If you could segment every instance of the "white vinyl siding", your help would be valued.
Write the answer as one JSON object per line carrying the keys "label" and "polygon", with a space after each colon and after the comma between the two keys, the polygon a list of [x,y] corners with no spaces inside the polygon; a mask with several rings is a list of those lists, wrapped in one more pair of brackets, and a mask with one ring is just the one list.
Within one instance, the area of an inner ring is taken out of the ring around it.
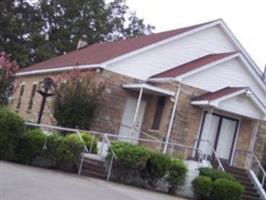
{"label": "white vinyl siding", "polygon": [[[262,115],[258,108],[246,95],[247,94],[242,94],[242,95],[223,101],[220,103],[219,108],[220,108],[229,112],[232,112],[241,115],[246,116],[257,119],[261,119]],[[243,109],[244,108],[246,109]]]}
{"label": "white vinyl siding", "polygon": [[177,66],[208,54],[212,54],[216,53],[237,51],[236,50],[225,35],[218,25],[210,28],[200,32],[181,38],[175,40],[170,42],[146,51],[109,65],[107,66],[107,70],[126,75],[132,77],[140,79],[146,79],[151,76],[158,73]]}
{"label": "white vinyl siding", "polygon": [[262,102],[266,102],[266,93],[247,69],[239,59],[235,58],[224,63],[211,67],[208,69],[184,78],[183,83],[187,85],[209,91],[215,91],[228,86],[233,87],[248,87],[259,97]]}

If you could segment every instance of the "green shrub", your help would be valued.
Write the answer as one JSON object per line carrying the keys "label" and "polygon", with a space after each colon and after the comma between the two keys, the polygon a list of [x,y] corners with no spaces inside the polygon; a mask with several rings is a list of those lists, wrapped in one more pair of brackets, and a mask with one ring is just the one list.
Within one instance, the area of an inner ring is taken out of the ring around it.
{"label": "green shrub", "polygon": [[213,184],[213,189],[211,195],[211,199],[220,200],[240,200],[241,198],[241,196],[244,190],[244,187],[240,184],[237,182],[226,179],[217,179]]}
{"label": "green shrub", "polygon": [[147,161],[146,165],[146,169],[149,181],[148,180],[149,185],[153,188],[155,187],[158,180],[166,175],[168,171],[169,167],[171,163],[171,159],[168,155],[157,153],[153,152],[155,153],[151,153],[151,154]]}
{"label": "green shrub", "polygon": [[74,137],[63,137],[59,139],[59,145],[58,147],[54,149],[56,156],[57,154],[56,163],[56,168],[59,169],[70,171],[72,171],[76,166],[79,160],[80,156],[83,151],[83,145],[79,139]]}
{"label": "green shrub", "polygon": [[[129,168],[140,168],[144,169],[146,166],[147,161],[150,156],[152,152],[151,150],[142,146],[131,144],[126,142],[116,141],[111,144],[111,149],[113,150],[117,157],[117,162],[124,167]],[[107,159],[110,159],[111,155],[111,151],[109,148]]]}
{"label": "green shrub", "polygon": [[[91,153],[95,153],[95,155],[98,151],[97,146],[97,139],[93,136],[88,133],[84,132],[81,132],[80,134],[88,150],[90,151],[91,148]],[[79,140],[79,135],[78,137],[77,133],[73,133],[67,136],[68,137],[78,138]]]}
{"label": "green shrub", "polygon": [[52,134],[48,136],[47,137],[46,148],[43,154],[43,158],[45,161],[47,166],[45,167],[54,168],[58,168],[59,164],[61,161],[61,152],[59,147],[62,145],[64,138],[62,135],[56,134]]}
{"label": "green shrub", "polygon": [[16,114],[10,111],[6,108],[0,108],[0,155],[0,159],[4,159],[11,160],[15,159],[15,152],[18,145],[21,137],[24,133],[24,123],[23,119]]}
{"label": "green shrub", "polygon": [[21,151],[18,152],[18,154],[20,161],[28,164],[32,164],[37,165],[43,167],[53,168],[68,171],[74,171],[79,161],[80,155],[83,151],[84,146],[81,142],[78,137],[68,136],[64,137],[58,134],[45,135],[43,132],[37,129],[32,129],[34,130],[30,130],[22,137],[20,147]]}
{"label": "green shrub", "polygon": [[194,179],[193,184],[193,188],[196,198],[201,200],[205,200],[209,198],[212,190],[213,184],[213,183],[210,177],[204,176],[198,176],[198,177]]}
{"label": "green shrub", "polygon": [[167,178],[168,184],[169,182],[169,187],[168,192],[174,194],[178,186],[182,184],[184,181],[186,176],[187,170],[187,168],[183,161],[178,159],[173,159],[175,160],[171,160],[169,168],[169,173]]}
{"label": "green shrub", "polygon": [[21,139],[20,144],[18,155],[19,159],[20,162],[28,164],[32,164],[32,163],[36,157],[40,156],[42,152],[44,149],[43,148],[45,144],[46,135],[39,129],[30,129],[23,135]]}
{"label": "green shrub", "polygon": [[201,168],[199,169],[200,173],[201,176],[205,176],[209,177],[214,181],[218,179],[226,179],[230,180],[235,181],[235,178],[229,174],[220,170],[209,168]]}

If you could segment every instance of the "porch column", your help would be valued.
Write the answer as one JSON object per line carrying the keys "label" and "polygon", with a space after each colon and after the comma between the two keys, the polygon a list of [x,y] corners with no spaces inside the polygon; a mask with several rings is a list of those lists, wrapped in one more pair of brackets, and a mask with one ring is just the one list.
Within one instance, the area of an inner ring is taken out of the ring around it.
{"label": "porch column", "polygon": [[[210,141],[208,139],[210,134],[210,130],[212,119],[213,109],[212,107],[209,111],[208,109],[208,113],[209,115],[207,121],[206,130],[207,134],[206,135],[206,140],[208,141],[203,141],[203,143],[207,144],[211,149],[212,147]],[[203,152],[206,153],[208,152]],[[206,158],[206,155],[205,156]]]}
{"label": "porch column", "polygon": [[168,146],[171,133],[174,119],[177,106],[177,104],[180,92],[181,87],[181,83],[180,85],[177,85],[177,89],[175,95],[175,100],[172,110],[171,117],[170,119],[168,128],[166,138],[164,147],[163,152],[164,153],[168,152],[167,151]]}
{"label": "porch column", "polygon": [[[253,128],[252,135],[249,146],[249,152],[252,153],[254,152],[255,145],[257,136],[258,129],[260,122],[261,121],[256,121],[256,122]],[[246,162],[245,165],[249,170],[252,164],[252,157],[249,153],[246,158]]]}
{"label": "porch column", "polygon": [[131,130],[131,134],[132,136],[135,129],[136,123],[136,122],[140,106],[142,98],[143,92],[143,86],[141,86],[138,98],[138,100],[134,116],[132,125]]}

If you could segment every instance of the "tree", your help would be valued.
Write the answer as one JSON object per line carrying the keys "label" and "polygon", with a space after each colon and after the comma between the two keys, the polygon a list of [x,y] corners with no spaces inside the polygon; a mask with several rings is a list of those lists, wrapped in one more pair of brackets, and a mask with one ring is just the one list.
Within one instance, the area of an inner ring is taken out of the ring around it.
{"label": "tree", "polygon": [[12,59],[16,61],[21,66],[26,66],[31,63],[36,61],[40,53],[36,52],[36,48],[40,45],[41,42],[44,42],[45,36],[41,33],[43,25],[43,23],[39,14],[36,9],[36,6],[31,5],[28,0],[1,0],[0,3],[0,52],[4,51],[10,55]]}
{"label": "tree", "polygon": [[76,128],[77,127],[81,129],[89,129],[95,113],[99,104],[99,99],[102,92],[104,88],[103,84],[95,82],[93,78],[94,72],[90,71],[86,73],[77,69],[67,73],[59,77],[57,77],[55,82],[57,83],[55,94],[52,104],[53,111],[53,115],[58,125],[64,127]]}
{"label": "tree", "polygon": [[114,0],[108,3],[104,0],[40,0],[36,1],[24,0],[2,0],[0,3],[0,50],[5,49],[8,53],[12,54],[12,58],[16,60],[22,67],[71,51],[75,49],[79,39],[83,39],[90,44],[98,42],[111,41],[147,34],[151,32],[153,27],[145,24],[143,20],[138,18],[135,13],[130,11],[124,0]]}
{"label": "tree", "polygon": [[0,106],[6,105],[8,103],[8,99],[13,88],[13,84],[12,84],[14,80],[15,74],[18,69],[18,65],[14,62],[12,62],[10,58],[5,52],[1,52],[0,55]]}

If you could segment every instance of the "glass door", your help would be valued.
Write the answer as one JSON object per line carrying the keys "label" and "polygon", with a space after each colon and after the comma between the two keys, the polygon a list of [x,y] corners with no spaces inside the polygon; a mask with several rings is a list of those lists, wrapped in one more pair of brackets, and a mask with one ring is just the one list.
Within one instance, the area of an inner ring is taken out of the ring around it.
{"label": "glass door", "polygon": [[233,147],[234,140],[236,132],[237,126],[237,121],[226,118],[222,118],[221,126],[220,129],[217,141],[216,150],[218,157],[224,160],[230,160],[231,155]]}
{"label": "glass door", "polygon": [[[233,150],[233,146],[235,139],[238,126],[238,120],[237,120],[217,114],[212,114],[212,116],[208,113],[206,112],[204,116],[203,122],[200,135],[200,139],[198,145],[199,150],[201,150],[205,155],[212,156],[212,148],[216,151],[217,155],[220,159],[226,163],[230,161]],[[209,120],[211,116],[211,122],[208,126]],[[209,143],[205,141],[208,139]]]}

